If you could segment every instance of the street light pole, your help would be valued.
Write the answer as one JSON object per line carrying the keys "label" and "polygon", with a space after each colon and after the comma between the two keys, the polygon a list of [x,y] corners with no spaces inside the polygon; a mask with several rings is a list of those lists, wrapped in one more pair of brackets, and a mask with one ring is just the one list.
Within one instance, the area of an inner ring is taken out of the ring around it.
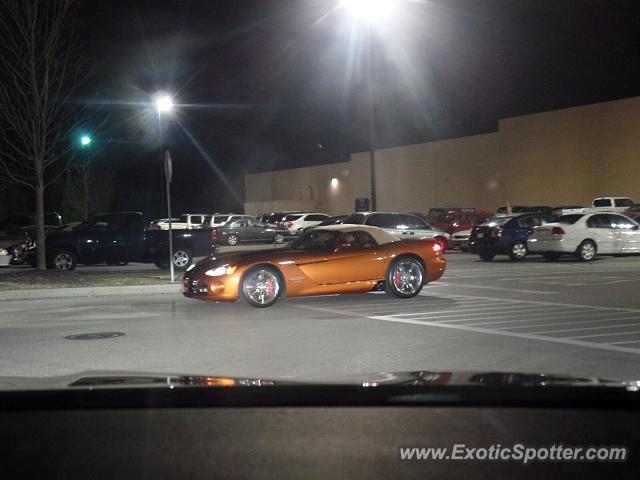
{"label": "street light pole", "polygon": [[[172,217],[170,195],[170,185],[172,178],[172,163],[169,149],[164,149],[164,138],[162,130],[162,114],[165,113],[169,114],[173,108],[173,100],[168,95],[160,95],[155,98],[155,103],[158,114],[160,145],[164,175],[161,174],[161,183],[164,177],[166,192],[166,198],[169,221],[168,219],[169,253],[169,260],[171,283],[175,282],[175,276],[173,252],[173,246]],[[160,192],[163,192],[163,187]]]}
{"label": "street light pole", "polygon": [[368,105],[369,127],[369,146],[370,150],[369,154],[370,166],[370,192],[371,199],[370,211],[377,211],[376,179],[376,164],[375,126],[374,82],[373,77],[374,68],[373,63],[373,52],[371,36],[371,26],[367,24],[366,33],[367,64],[368,76]]}

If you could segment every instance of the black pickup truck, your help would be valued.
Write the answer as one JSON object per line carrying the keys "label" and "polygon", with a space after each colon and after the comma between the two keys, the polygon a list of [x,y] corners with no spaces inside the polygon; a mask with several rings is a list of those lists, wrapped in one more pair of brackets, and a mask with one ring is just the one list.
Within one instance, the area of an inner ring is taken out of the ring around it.
{"label": "black pickup truck", "polygon": [[[55,231],[46,236],[47,267],[73,271],[77,264],[125,264],[130,262],[153,263],[161,269],[169,268],[169,232],[165,230],[145,230],[142,213],[137,212],[114,212],[94,216],[72,228]],[[204,256],[214,253],[211,227],[202,229],[176,230],[172,231],[174,248],[173,261],[175,269],[184,270],[191,265],[193,257]],[[35,249],[27,260],[31,263],[35,263]]]}

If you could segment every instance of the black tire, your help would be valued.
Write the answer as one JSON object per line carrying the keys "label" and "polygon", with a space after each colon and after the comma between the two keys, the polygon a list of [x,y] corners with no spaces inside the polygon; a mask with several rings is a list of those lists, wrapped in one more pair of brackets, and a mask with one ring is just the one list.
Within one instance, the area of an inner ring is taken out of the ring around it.
{"label": "black tire", "polygon": [[484,251],[480,251],[478,254],[481,260],[486,261],[492,261],[495,256],[496,255],[492,252]]}
{"label": "black tire", "polygon": [[591,240],[585,240],[577,247],[575,254],[577,259],[584,262],[592,261],[596,257],[597,253],[597,247],[595,243]]}
{"label": "black tire", "polygon": [[557,252],[545,252],[543,255],[544,259],[548,261],[558,261],[560,257],[560,254]]}
{"label": "black tire", "polygon": [[62,249],[53,252],[49,258],[48,264],[53,268],[64,271],[72,271],[76,268],[77,264],[77,257],[75,253],[69,250]]}
{"label": "black tire", "polygon": [[239,287],[242,298],[250,305],[257,308],[265,308],[274,304],[283,291],[284,286],[282,278],[278,272],[272,267],[258,265],[245,272],[241,280]]}
{"label": "black tire", "polygon": [[192,253],[188,248],[182,247],[176,247],[174,250],[173,261],[174,265],[174,269],[178,271],[183,271],[187,269],[193,262],[193,257]]}
{"label": "black tire", "polygon": [[230,234],[229,236],[228,234],[226,241],[228,246],[234,246],[238,245],[239,241],[239,238],[237,234]]}
{"label": "black tire", "polygon": [[528,251],[527,252],[526,242],[522,241],[515,241],[511,246],[509,252],[509,256],[512,261],[520,261],[525,259],[527,255]]}
{"label": "black tire", "polygon": [[420,293],[426,280],[424,268],[419,260],[406,256],[395,259],[389,267],[386,275],[385,284],[385,293],[401,298],[410,298],[414,297]]}

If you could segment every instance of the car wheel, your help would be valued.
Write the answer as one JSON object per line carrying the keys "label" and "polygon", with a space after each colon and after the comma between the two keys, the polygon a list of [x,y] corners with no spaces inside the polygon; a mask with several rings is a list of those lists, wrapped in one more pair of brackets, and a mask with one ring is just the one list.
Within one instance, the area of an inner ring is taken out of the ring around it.
{"label": "car wheel", "polygon": [[55,251],[51,257],[51,265],[58,270],[62,270],[71,271],[75,269],[77,265],[77,259],[76,255],[72,251],[66,250],[58,250],[60,251]]}
{"label": "car wheel", "polygon": [[173,262],[175,270],[186,270],[191,264],[193,259],[191,253],[188,249],[184,248],[177,248],[173,255]]}
{"label": "car wheel", "polygon": [[548,261],[558,261],[560,257],[560,254],[556,252],[547,252],[543,254],[544,259]]}
{"label": "car wheel", "polygon": [[408,257],[400,257],[391,264],[387,272],[385,284],[385,291],[389,294],[402,298],[411,298],[416,296],[422,289],[425,276],[422,264],[414,258]]}
{"label": "car wheel", "polygon": [[496,255],[492,252],[484,251],[480,251],[479,254],[480,259],[484,261],[492,261],[495,256]]}
{"label": "car wheel", "polygon": [[278,244],[282,244],[284,241],[284,236],[281,234],[276,234],[274,237],[274,243]]}
{"label": "car wheel", "polygon": [[516,261],[524,260],[526,257],[528,252],[527,251],[526,243],[522,241],[517,241],[512,244],[509,254],[510,259]]}
{"label": "car wheel", "polygon": [[586,262],[591,261],[595,258],[597,251],[597,246],[593,241],[589,240],[584,240],[578,247],[576,251],[576,256],[578,260]]}
{"label": "car wheel", "polygon": [[227,237],[227,241],[228,245],[233,246],[237,245],[239,240],[238,236],[234,234],[232,234]]}
{"label": "car wheel", "polygon": [[273,268],[266,266],[257,266],[246,272],[243,276],[240,287],[242,296],[246,302],[255,307],[262,308],[270,306],[275,303],[280,293],[282,286],[280,276]]}

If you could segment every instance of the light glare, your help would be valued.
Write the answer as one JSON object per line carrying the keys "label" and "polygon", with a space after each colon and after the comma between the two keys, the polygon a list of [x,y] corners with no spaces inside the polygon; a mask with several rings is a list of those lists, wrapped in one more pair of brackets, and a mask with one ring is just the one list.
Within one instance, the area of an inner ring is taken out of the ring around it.
{"label": "light glare", "polygon": [[84,135],[80,137],[80,142],[82,146],[88,146],[91,142],[91,137],[88,135]]}
{"label": "light glare", "polygon": [[166,113],[170,112],[173,108],[173,101],[171,97],[167,95],[162,95],[157,97],[155,102],[158,112],[162,113]]}
{"label": "light glare", "polygon": [[380,24],[386,21],[391,15],[393,13],[394,5],[397,0],[342,0],[341,4],[350,14],[355,19],[359,21],[363,21],[370,24]]}

